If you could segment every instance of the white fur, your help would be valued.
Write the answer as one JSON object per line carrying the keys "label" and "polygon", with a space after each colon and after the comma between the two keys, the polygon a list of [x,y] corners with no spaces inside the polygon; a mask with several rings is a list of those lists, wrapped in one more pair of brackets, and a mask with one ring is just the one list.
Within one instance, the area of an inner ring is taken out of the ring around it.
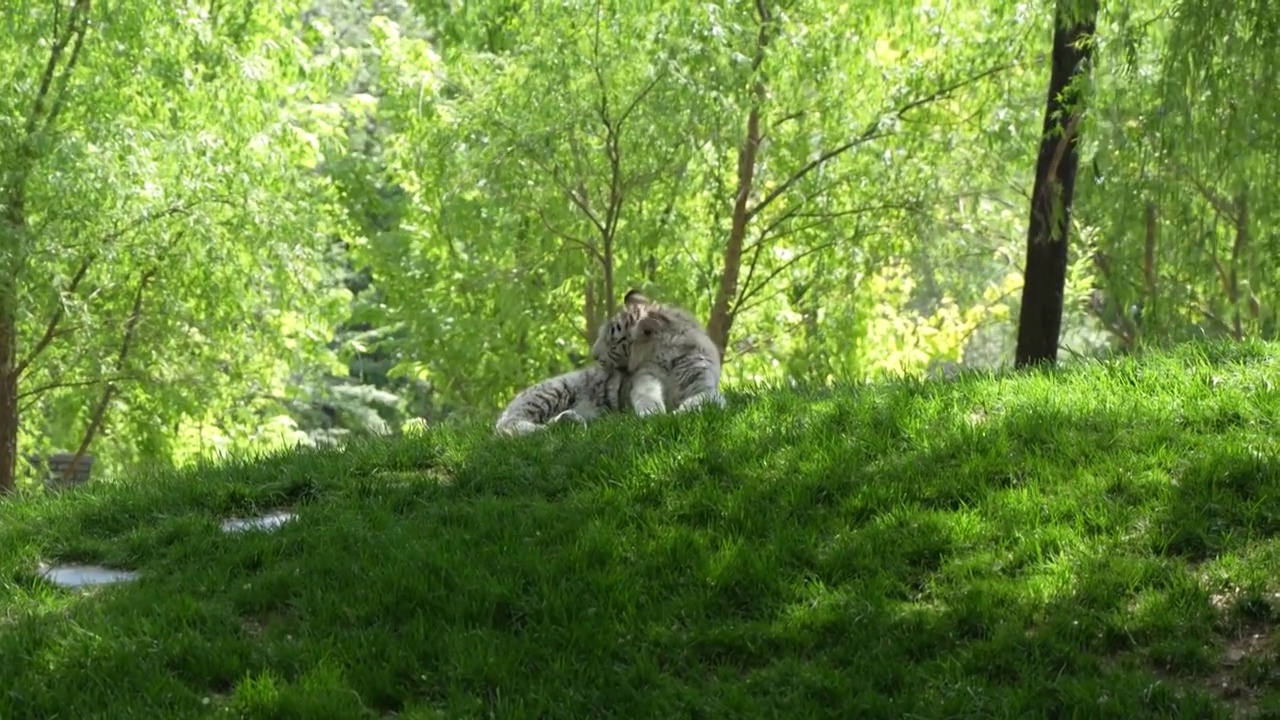
{"label": "white fur", "polygon": [[627,371],[632,376],[631,403],[638,415],[661,413],[674,406],[674,412],[686,412],[710,403],[723,407],[727,404],[719,391],[721,368],[720,353],[699,322],[685,310],[653,303],[636,291],[630,291],[624,302],[625,308],[602,326],[592,350],[594,357],[606,368]]}

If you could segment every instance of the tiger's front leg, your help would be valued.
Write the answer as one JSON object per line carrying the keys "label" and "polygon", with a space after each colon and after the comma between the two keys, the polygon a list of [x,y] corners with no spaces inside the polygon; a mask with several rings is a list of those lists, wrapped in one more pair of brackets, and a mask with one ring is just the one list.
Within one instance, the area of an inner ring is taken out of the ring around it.
{"label": "tiger's front leg", "polygon": [[630,398],[633,409],[638,416],[666,413],[666,409],[663,397],[663,385],[660,378],[650,371],[641,370],[633,377]]}

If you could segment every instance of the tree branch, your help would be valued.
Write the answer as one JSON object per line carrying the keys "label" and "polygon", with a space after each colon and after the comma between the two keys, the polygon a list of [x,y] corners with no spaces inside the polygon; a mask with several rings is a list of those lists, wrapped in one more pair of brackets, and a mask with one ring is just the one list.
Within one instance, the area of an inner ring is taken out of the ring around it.
{"label": "tree branch", "polygon": [[613,242],[623,202],[621,183],[620,147],[617,124],[610,119],[608,107],[608,91],[597,56],[595,68],[600,88],[599,115],[606,132],[606,144],[605,148],[609,171],[608,201],[605,210],[604,227],[601,231],[602,249],[602,267],[604,278],[602,305],[607,313],[612,312],[614,306],[613,269]]}
{"label": "tree branch", "polygon": [[767,98],[763,65],[771,38],[772,17],[763,0],[756,0],[755,4],[759,22],[752,68],[754,79],[752,87],[753,101],[748,111],[745,132],[738,149],[737,166],[737,187],[734,197],[729,236],[724,249],[721,273],[706,327],[708,336],[716,345],[722,357],[727,349],[734,316],[730,305],[738,293],[737,283],[741,267],[743,245],[750,216],[748,205],[754,184],[757,156],[761,143],[760,117]]}
{"label": "tree branch", "polygon": [[662,76],[664,71],[659,70],[640,91],[632,100],[619,116],[616,121],[616,125],[620,128],[634,110],[639,104],[659,82]]}
{"label": "tree branch", "polygon": [[733,310],[735,314],[741,311],[745,303],[754,295],[769,284],[775,277],[800,261],[810,256],[836,246],[841,241],[823,243],[799,253],[782,264],[764,277],[756,287],[749,288],[744,285],[743,291]]}
{"label": "tree branch", "polygon": [[1215,313],[1208,303],[1193,296],[1192,303],[1208,321],[1217,326],[1225,333],[1231,335],[1233,327]]}
{"label": "tree branch", "polygon": [[21,399],[36,396],[52,390],[83,387],[89,387],[105,383],[134,382],[140,382],[146,380],[146,376],[119,375],[115,376],[75,381],[61,381],[49,383],[18,393],[17,397]]}
{"label": "tree branch", "polygon": [[[115,242],[127,234],[150,223],[176,215],[185,214],[195,207],[207,201],[207,197],[183,204],[173,204],[155,214],[144,214],[122,227],[118,228],[98,241],[99,245]],[[41,337],[32,349],[29,355],[16,365],[15,374],[18,378],[35,361],[54,339],[61,334],[58,327],[65,313],[65,305],[59,297],[59,305],[52,314]],[[66,287],[61,291],[60,295],[69,295],[75,292],[96,257],[96,252],[91,251],[84,259]]]}
{"label": "tree branch", "polygon": [[748,271],[744,280],[741,284],[737,295],[730,308],[730,312],[735,313],[744,301],[744,296],[747,290],[751,285],[761,252],[764,246],[764,239],[763,234],[753,245],[751,259],[748,267]]}
{"label": "tree branch", "polygon": [[222,198],[206,197],[184,203],[174,203],[154,214],[145,213],[124,226],[104,237],[102,242],[112,242],[120,239],[126,235],[148,224],[177,215],[183,215],[188,213],[193,209],[207,202],[221,203],[230,205],[232,201]]}
{"label": "tree branch", "polygon": [[587,218],[599,231],[604,232],[605,228],[603,223],[590,208],[589,203],[585,196],[585,189],[581,197],[561,176],[558,168],[550,168],[535,158],[534,163],[539,165],[550,175],[557,185],[571,202],[582,211]]}
{"label": "tree branch", "polygon": [[512,138],[512,142],[522,147],[525,151],[525,156],[539,168],[542,172],[553,180],[557,188],[561,190],[571,203],[584,213],[588,219],[599,231],[604,232],[605,226],[590,208],[588,200],[585,196],[581,197],[562,176],[559,168],[542,160],[527,143],[519,139],[525,134],[516,130],[495,117],[494,122]]}
{"label": "tree branch", "polygon": [[535,159],[534,162],[543,167],[546,172],[551,175],[556,184],[566,195],[571,202],[582,211],[591,223],[603,233],[605,227],[603,223],[590,208],[588,201],[585,196],[585,190],[582,191],[582,196],[570,186],[568,182],[562,178],[558,168],[547,168],[546,165]]}
{"label": "tree branch", "polygon": [[770,233],[787,220],[805,218],[819,218],[818,220],[788,229],[780,234],[772,235],[772,239],[777,240],[807,230],[827,225],[834,219],[885,210],[899,210],[908,211],[917,210],[913,205],[900,203],[888,203],[850,208],[845,210],[825,212],[798,212],[804,203],[798,203],[765,228],[760,234],[758,240],[747,249],[752,248],[756,244],[764,241]]}
{"label": "tree branch", "polygon": [[826,151],[808,163],[769,193],[754,207],[748,211],[748,218],[753,217],[815,169],[835,158],[856,147],[889,134],[881,131],[882,118],[890,114],[900,116],[927,104],[946,98],[957,90],[1014,67],[1016,63],[1001,64],[964,79],[938,89],[928,95],[913,100],[888,113],[882,113],[857,136],[851,140],[835,148]]}
{"label": "tree branch", "polygon": [[[42,74],[39,87],[25,126],[24,141],[30,143],[42,121],[45,104],[54,81],[58,64],[67,46],[72,40],[73,34],[83,37],[84,26],[76,27],[77,16],[89,9],[89,0],[76,0],[64,32],[54,42]],[[74,52],[78,52],[79,40],[77,46]],[[48,119],[46,115],[45,122],[47,128]],[[66,77],[65,70],[61,78]],[[65,82],[60,80],[60,86]]]}
{"label": "tree branch", "polygon": [[14,370],[14,377],[19,379],[29,366],[47,347],[58,334],[58,326],[64,315],[66,307],[61,295],[69,295],[75,292],[96,256],[91,254],[83,259],[77,271],[73,276],[67,286],[59,294],[58,303],[47,324],[44,332],[31,351],[29,355],[18,363]]}
{"label": "tree branch", "polygon": [[203,196],[199,199],[183,203],[174,202],[168,206],[158,210],[147,209],[134,219],[123,225],[116,223],[114,229],[106,234],[75,243],[67,242],[59,244],[55,251],[43,250],[42,255],[61,258],[75,251],[95,252],[105,245],[121,240],[130,234],[150,224],[173,217],[187,215],[196,207],[212,204],[236,208],[241,204],[224,197]]}
{"label": "tree branch", "polygon": [[1242,189],[1234,203],[1236,211],[1235,238],[1231,249],[1229,278],[1226,290],[1228,299],[1232,306],[1232,325],[1234,339],[1238,342],[1244,338],[1240,305],[1239,269],[1250,244],[1248,202],[1247,194]]}
{"label": "tree branch", "polygon": [[589,242],[573,236],[553,226],[550,222],[545,213],[540,207],[534,210],[538,215],[547,230],[564,241],[568,242],[576,246],[585,251],[595,259],[603,264],[604,258],[597,247],[593,244]]}
{"label": "tree branch", "polygon": [[614,309],[613,247],[614,239],[624,200],[622,181],[620,134],[623,121],[656,83],[657,75],[632,101],[623,113],[616,119],[611,116],[609,105],[609,88],[605,78],[600,55],[600,3],[597,3],[595,31],[592,48],[592,67],[599,89],[597,113],[605,132],[605,151],[609,169],[608,196],[601,236],[603,283],[601,303],[607,314]]}
{"label": "tree branch", "polygon": [[1237,222],[1236,211],[1231,202],[1227,200],[1205,184],[1188,168],[1171,159],[1170,163],[1180,176],[1189,182],[1210,206],[1224,219],[1229,221],[1233,224]]}
{"label": "tree branch", "polygon": [[[64,472],[63,482],[69,481],[74,470],[79,464],[103,422],[107,410],[116,389],[115,383],[108,382],[99,401],[91,417],[90,422],[71,462]],[[133,342],[136,329],[141,317],[142,305],[145,291],[155,276],[157,268],[153,267],[145,271],[141,276],[129,317],[127,319],[121,344],[116,363],[117,369],[123,366]]]}
{"label": "tree branch", "polygon": [[[1059,165],[1064,157],[1069,144],[1075,136],[1081,113],[1073,112],[1070,117],[1061,137],[1055,148],[1046,174],[1047,178],[1056,178]],[[1043,191],[1046,197],[1053,191],[1054,183],[1046,183]]]}
{"label": "tree branch", "polygon": [[88,20],[89,0],[77,0],[68,19],[68,31],[75,34],[75,42],[70,57],[57,78],[57,88],[53,105],[44,121],[43,131],[49,131],[64,107],[66,88],[70,75],[77,63],[87,30]]}
{"label": "tree branch", "polygon": [[793,218],[800,210],[806,202],[802,201],[787,209],[761,230],[755,242],[748,246],[749,249],[763,243],[768,236],[775,230],[784,223]]}
{"label": "tree branch", "polygon": [[[583,151],[579,141],[577,128],[570,124],[565,134],[568,142],[572,164],[573,176],[577,178],[583,178],[588,175],[584,163],[584,159],[586,155]],[[590,199],[585,193],[585,189],[582,189],[582,198],[585,203],[589,204]]]}

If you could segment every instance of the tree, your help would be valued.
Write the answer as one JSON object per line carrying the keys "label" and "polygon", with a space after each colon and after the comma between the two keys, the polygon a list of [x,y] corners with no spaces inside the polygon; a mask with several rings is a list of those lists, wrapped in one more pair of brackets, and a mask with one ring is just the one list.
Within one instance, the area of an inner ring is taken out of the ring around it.
{"label": "tree", "polygon": [[[537,14],[507,17],[497,45],[454,22],[438,43],[399,32],[397,23],[378,21],[377,118],[387,129],[384,157],[388,183],[403,188],[407,200],[399,226],[353,249],[371,269],[383,301],[384,322],[404,335],[383,337],[404,359],[396,371],[429,381],[440,405],[487,412],[519,386],[585,359],[584,341],[626,288],[637,284],[706,318],[727,357],[726,374],[761,379],[783,371],[821,380],[850,369],[924,368],[930,352],[959,353],[970,321],[948,290],[890,310],[867,288],[884,284],[895,294],[912,282],[900,254],[917,250],[921,218],[954,201],[961,179],[999,189],[1007,169],[992,153],[968,153],[982,173],[945,164],[962,138],[989,136],[985,114],[1015,84],[1017,36],[1034,17],[1003,8],[982,12],[894,14],[873,3],[662,3],[645,7],[581,0],[567,3],[535,3]],[[866,333],[873,322],[913,338],[898,345]],[[945,198],[938,177],[956,174]]]}
{"label": "tree", "polygon": [[1095,159],[1081,175],[1106,191],[1085,195],[1080,217],[1090,217],[1094,237],[1088,247],[1096,280],[1089,307],[1121,351],[1136,352],[1143,348],[1199,338],[1238,339],[1251,336],[1274,338],[1280,331],[1280,286],[1275,281],[1280,265],[1276,235],[1265,230],[1280,221],[1275,205],[1261,200],[1279,191],[1274,166],[1280,127],[1273,94],[1255,91],[1280,60],[1273,9],[1264,3],[1179,0],[1173,3],[1130,3],[1124,12],[1113,12],[1113,26],[1101,31],[1112,38],[1102,49],[1109,54],[1100,63],[1114,70],[1098,79],[1092,140],[1098,143]]}
{"label": "tree", "polygon": [[1068,256],[1068,238],[1079,156],[1078,143],[1083,106],[1084,84],[1089,79],[1093,39],[1098,13],[1097,0],[1056,0],[1052,47],[1052,61],[1044,123],[1032,192],[1015,360],[1015,366],[1056,362],[1062,323]]}
{"label": "tree", "polygon": [[327,336],[347,297],[323,259],[334,223],[332,190],[313,169],[331,125],[326,122],[326,82],[340,65],[331,58],[313,59],[293,35],[301,7],[285,3],[269,12],[254,2],[225,2],[208,9],[183,3],[67,1],[36,5],[20,4],[6,10],[0,58],[13,72],[13,82],[0,100],[0,125],[19,129],[0,138],[0,465],[0,492],[14,488],[19,445],[80,449],[103,443],[115,463],[174,459],[192,426],[241,424],[241,438],[269,427],[272,401],[296,365],[328,362]]}

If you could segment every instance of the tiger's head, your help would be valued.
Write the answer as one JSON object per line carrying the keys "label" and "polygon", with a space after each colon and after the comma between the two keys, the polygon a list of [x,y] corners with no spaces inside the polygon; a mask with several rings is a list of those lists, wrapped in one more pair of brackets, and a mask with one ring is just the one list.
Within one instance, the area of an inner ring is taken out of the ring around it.
{"label": "tiger's head", "polygon": [[632,346],[638,333],[643,333],[648,323],[643,322],[653,303],[637,289],[632,289],[625,294],[622,310],[611,317],[599,328],[596,340],[592,347],[592,356],[603,367],[613,370],[627,370],[630,364]]}

